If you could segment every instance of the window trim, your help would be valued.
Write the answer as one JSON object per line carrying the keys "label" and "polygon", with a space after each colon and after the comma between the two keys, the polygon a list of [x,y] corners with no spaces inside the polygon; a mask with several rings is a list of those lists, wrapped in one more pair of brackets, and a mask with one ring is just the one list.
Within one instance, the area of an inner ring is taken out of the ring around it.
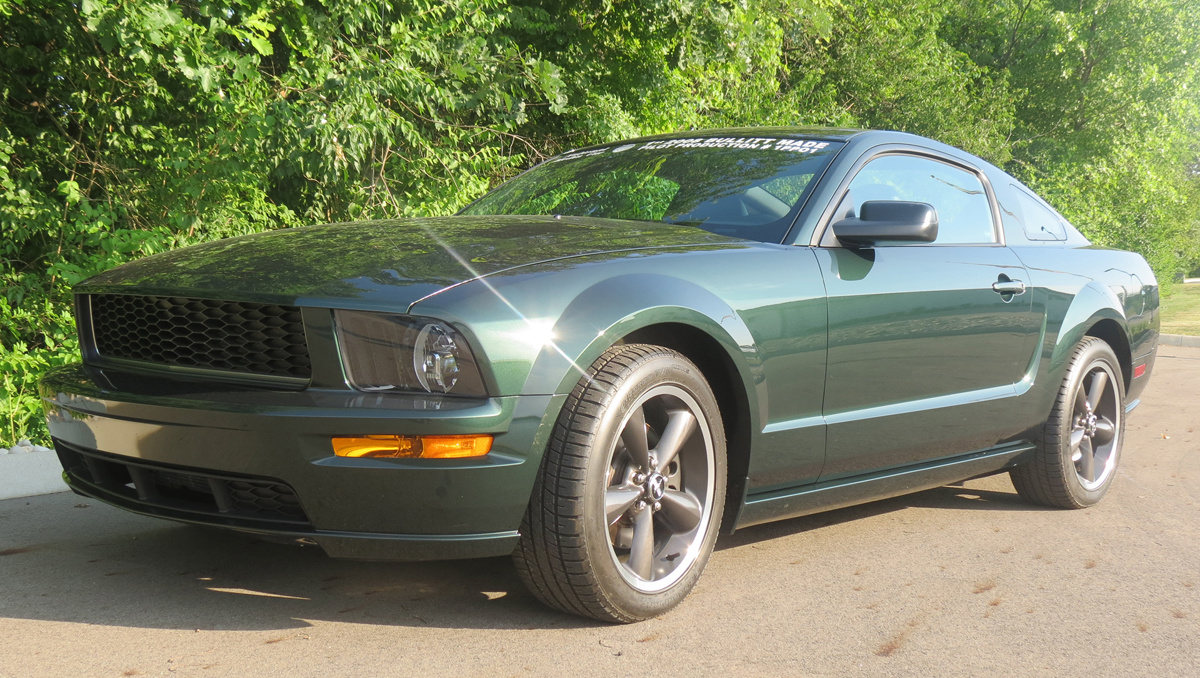
{"label": "window trim", "polygon": [[848,172],[839,183],[835,193],[836,198],[825,207],[810,238],[809,247],[840,248],[845,247],[832,235],[831,222],[837,208],[845,197],[850,185],[865,166],[876,159],[885,156],[908,156],[940,162],[973,175],[978,179],[984,188],[993,223],[994,242],[964,243],[925,243],[882,247],[1006,247],[1007,243],[994,189],[985,172],[963,160],[931,149],[903,144],[886,144],[869,149],[856,159]]}

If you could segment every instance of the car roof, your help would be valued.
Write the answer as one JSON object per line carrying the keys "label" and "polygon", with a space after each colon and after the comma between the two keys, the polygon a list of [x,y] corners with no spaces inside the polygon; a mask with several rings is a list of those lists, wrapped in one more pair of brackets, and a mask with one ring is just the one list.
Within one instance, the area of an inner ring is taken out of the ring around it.
{"label": "car roof", "polygon": [[744,127],[691,130],[641,137],[637,141],[663,140],[689,138],[704,138],[728,136],[742,137],[747,136],[768,136],[773,137],[817,139],[844,141],[856,136],[872,132],[872,130],[810,126],[768,126],[766,127]]}
{"label": "car roof", "polygon": [[683,139],[702,139],[720,137],[764,137],[849,142],[853,141],[856,147],[867,147],[885,143],[911,144],[961,156],[965,155],[975,160],[981,160],[962,150],[919,135],[898,131],[805,126],[764,126],[760,127],[739,127],[692,130],[645,136],[597,144],[568,151],[573,152],[611,146],[617,144]]}

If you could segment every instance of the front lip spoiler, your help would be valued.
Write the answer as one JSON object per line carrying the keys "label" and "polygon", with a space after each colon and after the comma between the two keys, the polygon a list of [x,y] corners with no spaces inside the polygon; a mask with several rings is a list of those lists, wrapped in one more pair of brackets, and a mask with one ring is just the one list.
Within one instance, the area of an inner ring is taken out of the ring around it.
{"label": "front lip spoiler", "polygon": [[315,530],[304,527],[291,528],[243,523],[231,524],[194,517],[186,513],[143,503],[106,490],[81,480],[64,471],[63,480],[76,494],[101,501],[115,507],[141,515],[194,525],[219,528],[257,536],[273,541],[302,545],[318,545],[331,557],[354,559],[404,561],[437,560],[505,556],[510,555],[517,545],[519,534],[516,530],[488,533],[438,535],[426,534],[397,534]]}

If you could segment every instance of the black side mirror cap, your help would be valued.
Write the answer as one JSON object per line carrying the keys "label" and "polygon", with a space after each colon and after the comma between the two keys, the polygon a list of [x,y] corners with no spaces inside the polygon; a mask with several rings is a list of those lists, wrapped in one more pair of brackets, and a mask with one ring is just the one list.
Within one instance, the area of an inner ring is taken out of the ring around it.
{"label": "black side mirror cap", "polygon": [[851,246],[871,245],[880,242],[935,242],[938,231],[938,216],[935,208],[927,203],[900,201],[867,201],[862,204],[857,218],[846,218],[832,224],[834,235],[844,244]]}

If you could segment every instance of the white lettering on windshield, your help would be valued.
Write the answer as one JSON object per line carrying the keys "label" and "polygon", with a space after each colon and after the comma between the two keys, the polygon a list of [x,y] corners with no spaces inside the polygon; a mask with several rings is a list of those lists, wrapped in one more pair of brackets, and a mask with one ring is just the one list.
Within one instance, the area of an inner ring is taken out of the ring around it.
{"label": "white lettering on windshield", "polygon": [[[776,150],[812,154],[829,146],[829,142],[794,139],[714,137],[706,138],[685,138],[648,142],[636,147],[636,150],[660,150],[676,148],[735,148],[751,150]],[[622,151],[631,149],[627,146],[617,147]],[[618,152],[616,148],[612,152]]]}
{"label": "white lettering on windshield", "polygon": [[629,151],[648,151],[672,149],[709,148],[732,148],[750,150],[773,150],[804,154],[814,154],[828,147],[830,142],[813,140],[748,137],[707,137],[705,138],[692,138],[672,139],[635,144],[624,144],[619,146],[569,152],[551,159],[546,162],[558,162],[612,153],[619,153]]}

